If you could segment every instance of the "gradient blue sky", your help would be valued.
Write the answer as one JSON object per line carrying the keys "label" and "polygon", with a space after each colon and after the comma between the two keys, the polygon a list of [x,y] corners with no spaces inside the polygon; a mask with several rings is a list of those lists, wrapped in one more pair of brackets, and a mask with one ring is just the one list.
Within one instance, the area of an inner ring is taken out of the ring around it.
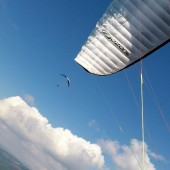
{"label": "gradient blue sky", "polygon": [[[140,82],[139,63],[132,66],[127,69],[116,74],[104,77],[99,77],[91,75],[81,68],[74,60],[76,56],[97,22],[111,2],[110,0],[25,0],[0,0],[0,85],[0,98],[3,99],[15,96],[19,96],[30,105],[36,107],[43,116],[47,118],[49,122],[54,128],[61,127],[68,129],[74,134],[84,139],[93,143],[97,143],[99,139],[106,140],[117,141],[122,145],[129,145],[132,138],[141,141],[140,95]],[[163,159],[157,160],[152,157],[150,158],[156,169],[168,170],[170,165],[170,159],[169,155],[170,151],[170,114],[169,110],[170,96],[170,44],[167,44],[143,60],[144,94],[144,106],[146,129],[145,133],[146,143],[150,151],[159,155]],[[115,170],[115,163],[111,161],[111,158],[106,154],[105,158],[106,166],[112,170]],[[63,78],[59,73],[67,74],[71,81],[71,86],[68,88]],[[124,133],[121,133],[119,126],[123,129]],[[56,84],[60,84],[59,88]]]}

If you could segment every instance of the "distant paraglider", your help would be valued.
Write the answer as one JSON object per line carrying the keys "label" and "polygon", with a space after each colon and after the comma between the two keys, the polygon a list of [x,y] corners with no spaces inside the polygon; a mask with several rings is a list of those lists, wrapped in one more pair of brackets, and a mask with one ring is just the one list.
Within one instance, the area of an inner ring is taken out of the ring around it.
{"label": "distant paraglider", "polygon": [[[68,88],[70,85],[70,79],[68,78],[69,77],[64,74],[59,74],[62,76],[66,79]],[[57,84],[57,88],[58,87],[61,85]]]}

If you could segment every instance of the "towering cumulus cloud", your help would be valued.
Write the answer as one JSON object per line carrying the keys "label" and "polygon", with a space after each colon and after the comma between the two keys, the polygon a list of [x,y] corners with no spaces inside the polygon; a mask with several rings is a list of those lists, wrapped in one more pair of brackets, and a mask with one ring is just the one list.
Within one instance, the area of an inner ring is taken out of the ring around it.
{"label": "towering cumulus cloud", "polygon": [[28,105],[19,97],[12,97],[6,99],[0,100],[0,143],[3,147],[8,148],[9,151],[29,168],[33,170],[55,170],[53,169],[62,170],[86,170],[91,168],[96,169],[100,169],[104,164],[104,159],[102,155],[100,147],[96,144],[92,144],[89,142],[81,138],[74,135],[68,130],[61,128],[54,128],[49,124],[47,119],[40,114],[37,109]]}
{"label": "towering cumulus cloud", "polygon": [[[116,166],[118,170],[143,170],[142,165],[142,142],[137,140],[138,139],[132,139],[131,142],[130,146],[126,145],[119,145],[121,144],[117,141],[105,140],[100,140],[99,143],[105,152],[109,154],[113,161],[115,166]],[[150,154],[150,150],[149,152],[148,147],[145,143],[145,166],[147,170],[156,170],[155,166],[152,163],[149,156]]]}

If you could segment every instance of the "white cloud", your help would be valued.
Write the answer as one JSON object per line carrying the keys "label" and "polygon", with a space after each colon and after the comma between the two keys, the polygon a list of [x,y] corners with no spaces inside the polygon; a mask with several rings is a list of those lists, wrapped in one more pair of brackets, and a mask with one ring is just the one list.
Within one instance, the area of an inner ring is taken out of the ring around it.
{"label": "white cloud", "polygon": [[51,170],[55,169],[60,170],[87,170],[91,168],[98,169],[102,168],[104,164],[104,159],[101,152],[101,148],[97,144],[93,144],[77,136],[72,134],[69,130],[61,128],[54,128],[49,124],[47,119],[40,114],[36,108],[28,106],[20,97],[12,97],[0,101],[0,145],[5,147],[16,157],[31,169],[34,170],[40,169],[43,170]]}
{"label": "white cloud", "polygon": [[93,119],[88,122],[88,126],[91,127],[95,125],[96,125],[96,120]]}
{"label": "white cloud", "polygon": [[[135,139],[132,139],[131,142],[130,146],[122,145],[120,145],[118,141],[104,140],[100,140],[99,143],[105,152],[110,155],[113,161],[116,166],[117,170],[141,170],[142,168],[142,142],[139,141]],[[151,162],[148,153],[149,152],[148,149],[147,145],[145,143],[145,166],[147,170],[157,170]]]}
{"label": "white cloud", "polygon": [[149,150],[149,155],[156,160],[161,161],[166,163],[167,162],[165,158],[161,155],[157,153],[150,151]]}
{"label": "white cloud", "polygon": [[105,134],[105,131],[100,129],[100,128],[97,122],[95,121],[97,120],[91,119],[93,120],[89,120],[88,125],[91,129],[92,128],[97,132]]}
{"label": "white cloud", "polygon": [[29,95],[25,95],[24,98],[27,103],[32,106],[36,103],[35,102],[34,97],[28,94]]}

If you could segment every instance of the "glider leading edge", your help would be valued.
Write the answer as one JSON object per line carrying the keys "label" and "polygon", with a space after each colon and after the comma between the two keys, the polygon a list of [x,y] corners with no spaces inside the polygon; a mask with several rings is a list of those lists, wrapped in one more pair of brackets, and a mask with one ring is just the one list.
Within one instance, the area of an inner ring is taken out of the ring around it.
{"label": "glider leading edge", "polygon": [[[69,77],[63,74],[59,74],[62,76],[67,80],[67,82],[68,88],[70,85],[70,79],[68,78]],[[57,86],[59,86],[58,84]]]}

